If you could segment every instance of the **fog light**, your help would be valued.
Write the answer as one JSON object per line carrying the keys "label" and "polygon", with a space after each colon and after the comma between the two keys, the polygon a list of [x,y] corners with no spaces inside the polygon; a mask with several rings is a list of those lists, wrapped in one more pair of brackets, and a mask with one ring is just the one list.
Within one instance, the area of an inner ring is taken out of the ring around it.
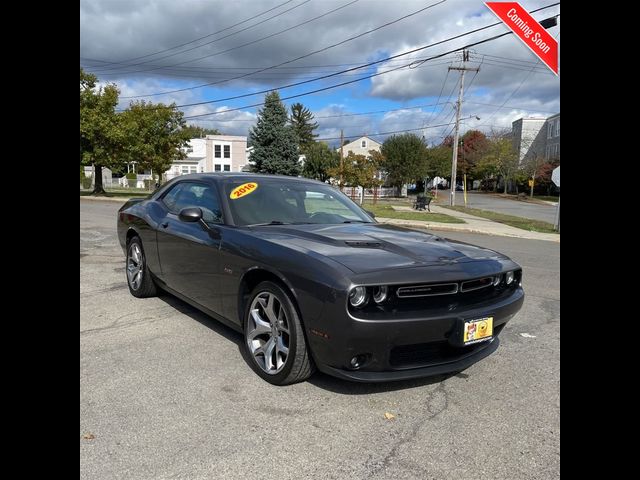
{"label": "fog light", "polygon": [[506,273],[506,284],[509,285],[513,282],[514,278],[514,272],[512,271]]}
{"label": "fog light", "polygon": [[379,304],[385,301],[387,297],[388,293],[388,287],[386,286],[378,286],[373,288],[373,298],[375,302],[375,303]]}
{"label": "fog light", "polygon": [[366,361],[367,359],[367,355],[362,354],[354,356],[351,360],[350,363],[351,368],[356,369],[360,368]]}
{"label": "fog light", "polygon": [[497,275],[494,280],[493,284],[494,286],[498,286],[500,284],[502,277],[502,275]]}
{"label": "fog light", "polygon": [[357,308],[362,306],[366,303],[367,299],[367,291],[366,287],[359,286],[354,288],[353,288],[349,294],[349,301],[352,306]]}

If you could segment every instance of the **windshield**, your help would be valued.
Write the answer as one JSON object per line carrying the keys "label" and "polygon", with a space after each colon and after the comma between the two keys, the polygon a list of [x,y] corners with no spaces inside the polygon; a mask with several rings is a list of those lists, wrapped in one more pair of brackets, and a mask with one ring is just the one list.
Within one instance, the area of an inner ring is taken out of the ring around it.
{"label": "windshield", "polygon": [[235,224],[241,226],[261,225],[304,224],[333,224],[358,222],[371,223],[372,219],[357,205],[345,195],[330,186],[303,182],[260,179],[252,182],[241,181],[231,182],[225,185],[225,192]]}

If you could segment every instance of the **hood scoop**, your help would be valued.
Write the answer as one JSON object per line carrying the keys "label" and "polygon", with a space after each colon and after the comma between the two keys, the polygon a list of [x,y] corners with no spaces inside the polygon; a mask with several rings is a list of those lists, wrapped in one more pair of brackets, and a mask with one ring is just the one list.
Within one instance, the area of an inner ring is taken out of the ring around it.
{"label": "hood scoop", "polygon": [[378,241],[374,241],[352,240],[346,240],[345,243],[346,244],[352,247],[361,248],[382,248],[382,243]]}

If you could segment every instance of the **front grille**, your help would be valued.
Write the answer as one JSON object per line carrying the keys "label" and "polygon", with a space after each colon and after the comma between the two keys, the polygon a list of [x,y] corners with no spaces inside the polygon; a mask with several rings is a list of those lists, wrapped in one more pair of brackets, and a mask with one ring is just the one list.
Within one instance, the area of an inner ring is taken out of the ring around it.
{"label": "front grille", "polygon": [[458,292],[458,283],[446,283],[444,284],[432,284],[414,285],[398,288],[396,292],[397,297],[402,298],[408,298],[428,296],[445,295],[454,294]]}
{"label": "front grille", "polygon": [[475,290],[491,286],[493,284],[495,277],[486,277],[484,278],[462,282],[460,288],[460,292],[466,292]]}

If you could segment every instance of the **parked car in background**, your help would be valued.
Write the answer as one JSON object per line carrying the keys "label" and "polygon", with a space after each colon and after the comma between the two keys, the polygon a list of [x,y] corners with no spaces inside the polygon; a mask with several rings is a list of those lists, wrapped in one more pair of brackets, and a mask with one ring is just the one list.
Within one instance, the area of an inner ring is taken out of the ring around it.
{"label": "parked car in background", "polygon": [[332,186],[306,179],[268,175],[211,173],[179,176],[144,199],[129,200],[117,213],[118,238],[126,257],[126,279],[132,296],[149,297],[164,289],[243,334],[242,346],[252,369],[270,384],[283,385],[305,380],[317,369],[343,379],[367,382],[407,379],[460,371],[497,350],[504,325],[520,310],[524,299],[521,267],[506,256],[484,248],[440,238],[429,233],[381,223]]}

